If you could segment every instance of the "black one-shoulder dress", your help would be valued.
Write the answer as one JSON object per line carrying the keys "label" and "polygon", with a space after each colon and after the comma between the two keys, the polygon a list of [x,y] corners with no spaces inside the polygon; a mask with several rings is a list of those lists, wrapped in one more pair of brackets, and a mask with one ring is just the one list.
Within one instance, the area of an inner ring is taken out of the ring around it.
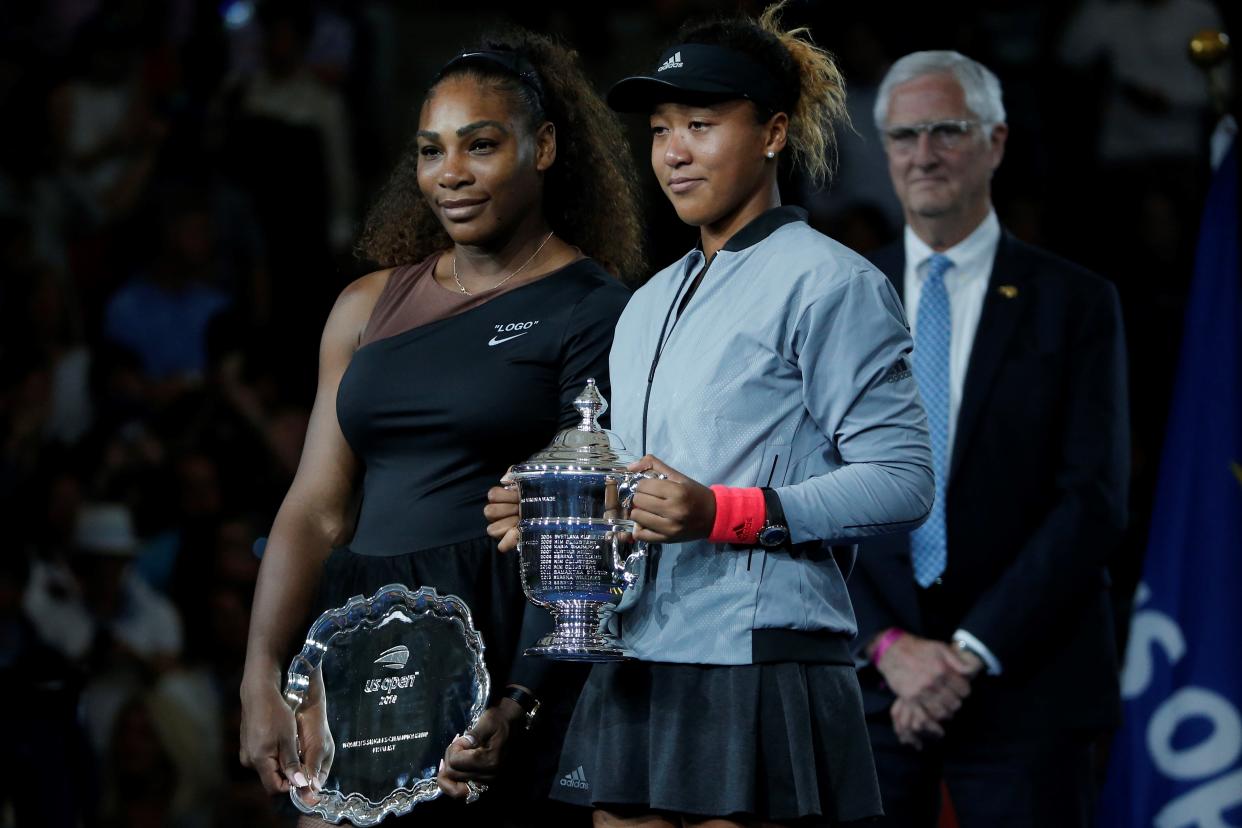
{"label": "black one-shoulder dress", "polygon": [[528,607],[521,588],[516,555],[501,555],[485,532],[485,495],[507,469],[547,445],[557,431],[578,421],[571,402],[591,377],[607,395],[608,354],[616,321],[630,294],[596,262],[585,258],[531,282],[480,299],[460,312],[401,331],[401,320],[411,292],[431,278],[436,257],[393,273],[370,318],[392,333],[363,343],[355,353],[338,387],[337,412],[342,433],[363,466],[362,495],[356,530],[348,545],[332,551],[322,574],[318,611],[341,605],[352,595],[369,595],[387,583],[429,587],[464,599],[482,636],[494,695],[511,682],[538,687],[543,704],[533,731],[521,742],[502,779],[469,808],[446,798],[417,806],[409,818],[428,824],[548,824],[549,809],[564,808],[551,819],[589,822],[589,813],[546,801],[564,732],[585,673],[575,665],[551,665],[520,655],[522,622]]}

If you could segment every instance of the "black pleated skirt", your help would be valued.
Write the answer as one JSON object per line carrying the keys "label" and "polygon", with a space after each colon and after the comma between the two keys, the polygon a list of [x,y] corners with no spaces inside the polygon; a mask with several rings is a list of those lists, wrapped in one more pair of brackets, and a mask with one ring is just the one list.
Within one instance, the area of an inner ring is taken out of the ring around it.
{"label": "black pleated skirt", "polygon": [[[398,583],[413,589],[428,585],[441,594],[454,594],[468,604],[475,627],[482,634],[494,698],[503,691],[519,647],[521,624],[526,602],[520,583],[517,555],[500,555],[493,540],[483,537],[451,545],[394,556],[359,555],[346,548],[335,549],[324,565],[315,614],[342,605],[353,595],[369,596],[385,584]],[[385,820],[381,825],[404,824],[471,826],[590,826],[590,813],[550,800],[546,795],[557,767],[560,748],[578,693],[588,673],[584,665],[557,665],[547,687],[539,688],[542,704],[534,729],[513,740],[502,775],[477,802],[470,805],[444,797],[417,805],[406,818]]]}
{"label": "black pleated skirt", "polygon": [[831,825],[868,820],[883,813],[856,675],[850,666],[790,663],[720,666],[633,662],[595,666],[582,692],[564,743],[552,797],[565,802],[620,811],[651,810],[702,816],[745,818],[813,825]]}

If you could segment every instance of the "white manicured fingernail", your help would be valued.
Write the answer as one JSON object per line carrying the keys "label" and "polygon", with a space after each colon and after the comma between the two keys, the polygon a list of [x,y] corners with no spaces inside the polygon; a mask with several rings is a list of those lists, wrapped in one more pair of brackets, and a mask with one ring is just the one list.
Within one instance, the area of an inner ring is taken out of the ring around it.
{"label": "white manicured fingernail", "polygon": [[305,787],[309,784],[305,775],[299,771],[294,773],[294,782],[297,787]]}

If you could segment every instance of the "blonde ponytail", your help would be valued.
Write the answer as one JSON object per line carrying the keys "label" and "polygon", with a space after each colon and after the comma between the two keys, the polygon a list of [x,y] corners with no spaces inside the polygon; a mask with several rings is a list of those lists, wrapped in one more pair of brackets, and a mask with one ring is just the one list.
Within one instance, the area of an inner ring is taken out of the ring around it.
{"label": "blonde ponytail", "polygon": [[845,80],[831,54],[815,45],[806,26],[784,32],[781,25],[781,17],[788,0],[782,0],[766,8],[758,20],[759,27],[777,38],[796,64],[800,81],[800,93],[790,117],[788,144],[794,166],[804,171],[815,186],[821,186],[831,180],[837,161],[836,125],[851,126],[846,104]]}

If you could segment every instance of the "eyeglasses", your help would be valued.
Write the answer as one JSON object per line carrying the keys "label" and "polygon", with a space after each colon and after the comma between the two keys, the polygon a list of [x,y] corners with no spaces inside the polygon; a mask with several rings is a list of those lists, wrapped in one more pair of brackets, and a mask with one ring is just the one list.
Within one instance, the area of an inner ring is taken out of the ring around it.
{"label": "eyeglasses", "polygon": [[982,122],[975,120],[963,120],[949,119],[944,120],[897,126],[888,128],[884,132],[890,150],[899,154],[912,153],[917,148],[920,135],[926,133],[929,137],[929,143],[934,150],[951,150],[960,146],[973,127],[983,127]]}

